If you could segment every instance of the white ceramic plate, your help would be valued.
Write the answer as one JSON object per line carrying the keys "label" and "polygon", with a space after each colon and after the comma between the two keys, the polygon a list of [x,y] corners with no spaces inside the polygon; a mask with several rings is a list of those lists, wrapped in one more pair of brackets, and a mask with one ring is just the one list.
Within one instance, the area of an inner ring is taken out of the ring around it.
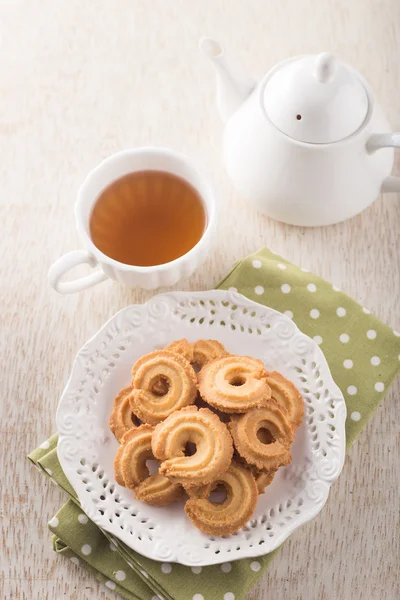
{"label": "white ceramic plate", "polygon": [[[322,351],[310,338],[301,333],[290,319],[276,311],[253,302],[239,294],[225,291],[209,291],[196,293],[177,292],[153,297],[147,304],[130,306],[116,314],[79,352],[58,408],[57,423],[59,434],[58,455],[62,468],[77,493],[83,509],[97,525],[117,537],[134,550],[150,558],[161,561],[173,561],[188,565],[208,565],[248,557],[255,557],[274,550],[298,527],[318,514],[327,499],[330,486],[340,473],[344,462],[346,405],[342,394],[333,381]],[[226,537],[213,537],[204,534],[193,526],[183,510],[183,502],[166,507],[152,507],[135,500],[132,492],[115,483],[113,471],[113,460],[118,444],[108,426],[113,399],[120,389],[129,383],[132,364],[141,356],[183,336],[192,341],[202,338],[219,339],[230,352],[261,358],[269,370],[277,370],[293,381],[303,395],[306,409],[303,423],[297,431],[292,449],[293,461],[289,466],[280,469],[265,494],[259,496],[258,505],[251,521],[237,533]]]}

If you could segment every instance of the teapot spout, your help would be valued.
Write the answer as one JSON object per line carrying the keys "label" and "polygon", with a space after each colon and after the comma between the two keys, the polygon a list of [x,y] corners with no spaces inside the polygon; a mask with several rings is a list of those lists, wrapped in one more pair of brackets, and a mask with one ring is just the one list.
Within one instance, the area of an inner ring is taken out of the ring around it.
{"label": "teapot spout", "polygon": [[222,45],[213,39],[207,38],[202,38],[199,43],[200,50],[212,61],[215,69],[217,80],[217,108],[223,122],[226,122],[236,111],[250,94],[255,86],[255,81],[246,75],[240,66],[227,55]]}

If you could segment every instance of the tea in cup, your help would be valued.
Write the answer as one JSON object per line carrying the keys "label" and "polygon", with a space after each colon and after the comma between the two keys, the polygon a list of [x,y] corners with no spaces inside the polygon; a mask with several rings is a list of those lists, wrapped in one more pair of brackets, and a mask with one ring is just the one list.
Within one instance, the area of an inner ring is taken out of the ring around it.
{"label": "tea in cup", "polygon": [[[87,250],[70,252],[59,259],[53,264],[49,272],[50,283],[59,293],[67,294],[83,290],[104,280],[109,277],[129,286],[147,289],[174,285],[184,276],[190,276],[204,259],[209,250],[215,223],[215,203],[213,193],[208,183],[189,159],[180,154],[164,148],[141,148],[123,151],[108,158],[89,174],[79,190],[75,210],[76,225]],[[86,262],[93,268],[98,267],[93,273],[72,281],[62,281],[63,276],[72,268]]]}

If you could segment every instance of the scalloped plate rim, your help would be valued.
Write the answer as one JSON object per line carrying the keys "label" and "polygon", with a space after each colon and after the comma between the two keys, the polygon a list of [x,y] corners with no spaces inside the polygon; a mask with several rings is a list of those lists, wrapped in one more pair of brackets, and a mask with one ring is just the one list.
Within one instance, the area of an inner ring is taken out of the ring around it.
{"label": "scalloped plate rim", "polygon": [[[315,518],[321,511],[329,496],[330,487],[339,476],[344,466],[346,437],[345,432],[345,426],[347,410],[344,397],[340,389],[334,380],[327,360],[322,350],[314,340],[302,332],[294,321],[279,311],[268,306],[257,302],[238,292],[227,290],[208,290],[204,291],[174,291],[156,294],[143,303],[129,305],[121,309],[114,314],[86,341],[77,353],[74,358],[70,374],[60,399],[56,413],[56,422],[58,427],[64,399],[67,395],[71,384],[75,379],[80,367],[79,359],[89,351],[93,343],[100,338],[112,322],[131,310],[138,307],[144,309],[156,299],[164,297],[172,297],[179,302],[179,298],[195,297],[199,298],[214,295],[223,299],[231,299],[236,297],[246,303],[278,315],[294,326],[295,331],[310,342],[313,348],[322,359],[326,370],[326,374],[329,378],[329,387],[335,392],[336,400],[343,403],[343,427],[339,452],[340,456],[338,467],[334,477],[330,481],[324,480],[328,485],[327,494],[323,499],[315,503],[314,509],[310,509],[300,515],[279,534],[274,539],[273,547],[266,551],[255,546],[247,549],[245,553],[229,560],[238,560],[246,558],[256,558],[272,551],[282,544],[296,529]],[[213,554],[213,560],[187,562],[178,557],[166,561],[189,566],[206,566],[224,563],[227,557],[219,559]],[[63,467],[64,458],[59,452],[59,444],[63,438],[61,433],[57,445],[57,455],[63,470],[69,482],[76,492],[80,501],[79,494],[74,485],[71,474],[74,470],[69,466]],[[95,515],[90,516],[91,520],[102,529],[120,539],[114,529],[97,516],[97,510]],[[163,562],[163,558],[158,558],[146,553],[142,553],[140,548],[131,545],[124,541],[129,546],[136,552],[155,561]],[[85,510],[85,500],[82,504],[82,509]]]}

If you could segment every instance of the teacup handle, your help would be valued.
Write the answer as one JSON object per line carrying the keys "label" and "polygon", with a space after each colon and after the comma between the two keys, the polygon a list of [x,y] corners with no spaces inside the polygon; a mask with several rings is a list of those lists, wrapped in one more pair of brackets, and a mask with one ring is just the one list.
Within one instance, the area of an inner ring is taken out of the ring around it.
{"label": "teacup handle", "polygon": [[48,276],[51,286],[57,291],[62,294],[68,294],[81,291],[97,284],[107,279],[107,275],[103,271],[99,270],[93,273],[74,280],[65,282],[61,281],[64,275],[70,270],[78,265],[87,263],[93,268],[98,264],[95,258],[87,251],[81,250],[67,253],[54,262],[49,271]]}
{"label": "teacup handle", "polygon": [[[379,149],[387,147],[400,148],[400,132],[393,132],[395,133],[375,134],[371,135],[367,142],[367,150],[372,153]],[[394,193],[400,193],[400,177],[389,175],[383,182],[381,188],[381,192]]]}

